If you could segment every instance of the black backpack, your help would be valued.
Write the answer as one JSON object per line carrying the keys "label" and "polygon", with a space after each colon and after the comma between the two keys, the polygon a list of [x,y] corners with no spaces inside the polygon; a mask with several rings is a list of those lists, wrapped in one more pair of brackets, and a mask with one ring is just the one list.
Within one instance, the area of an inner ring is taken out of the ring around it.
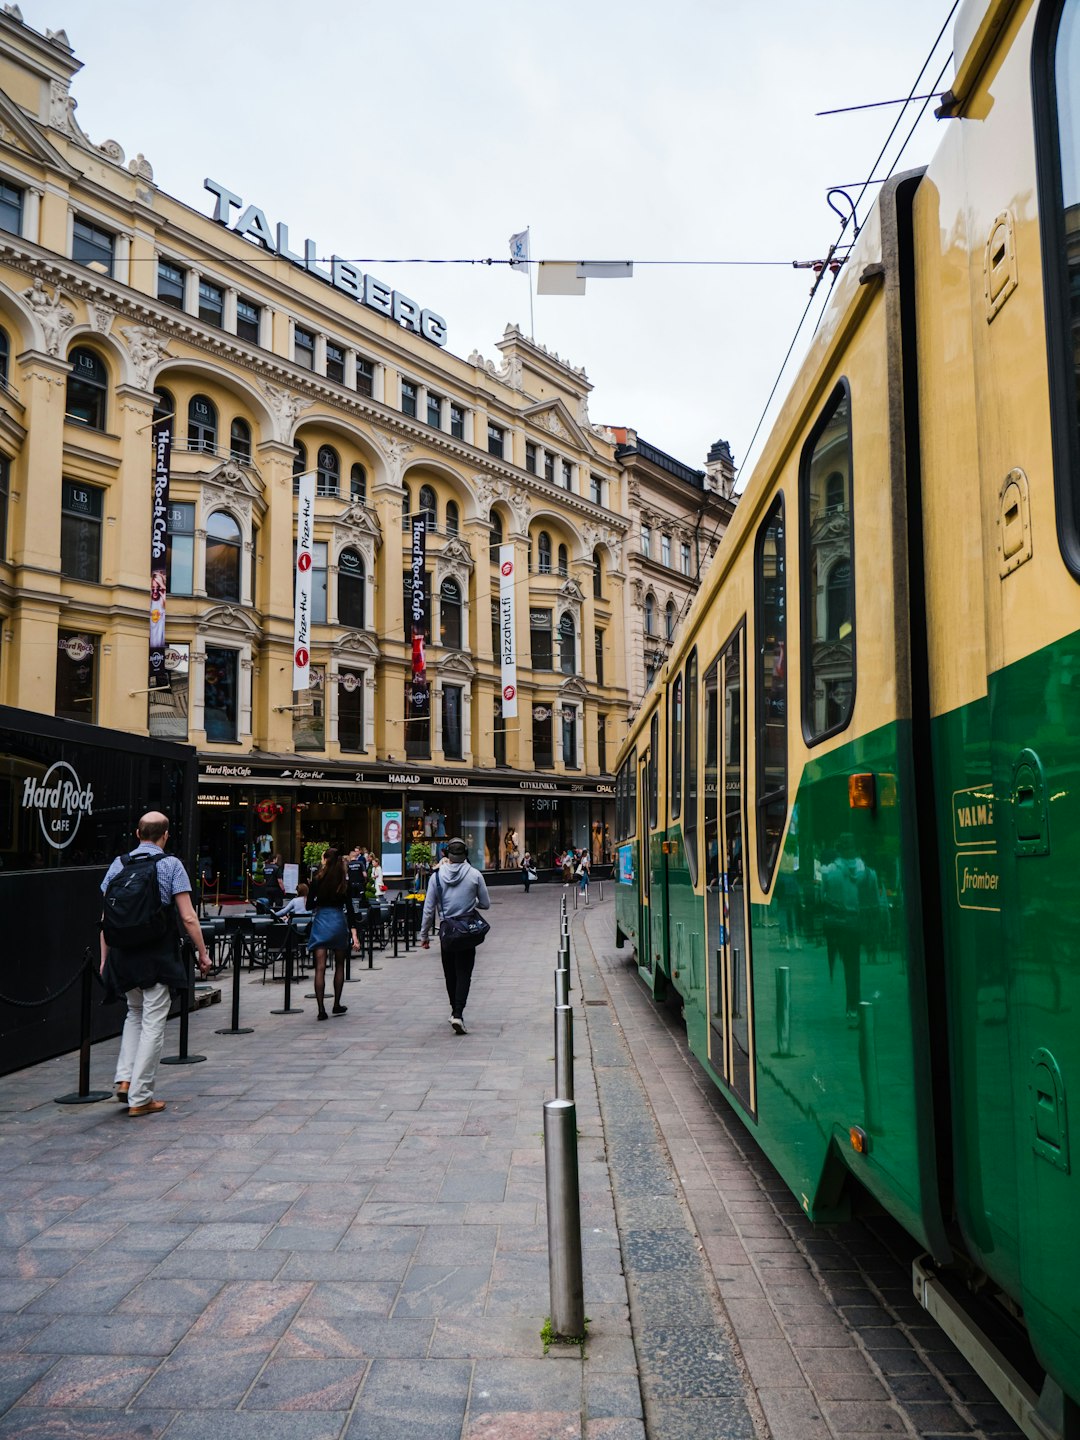
{"label": "black backpack", "polygon": [[164,857],[163,853],[153,856],[144,854],[121,856],[122,868],[109,883],[104,896],[103,930],[106,942],[111,947],[123,950],[144,948],[164,938],[170,931],[172,906],[161,901],[157,865]]}

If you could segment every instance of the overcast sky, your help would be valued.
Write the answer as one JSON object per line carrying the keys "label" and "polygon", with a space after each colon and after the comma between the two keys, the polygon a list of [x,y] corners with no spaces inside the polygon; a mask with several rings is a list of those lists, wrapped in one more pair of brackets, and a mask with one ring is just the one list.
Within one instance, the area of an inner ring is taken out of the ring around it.
{"label": "overcast sky", "polygon": [[[531,225],[533,259],[813,259],[825,253],[840,224],[826,205],[826,188],[865,179],[897,112],[894,107],[817,120],[815,110],[907,95],[951,7],[951,0],[907,0],[903,8],[867,0],[842,6],[818,0],[550,0],[529,7],[498,0],[413,0],[406,6],[350,0],[195,0],[165,8],[138,0],[21,0],[25,21],[38,30],[63,27],[85,67],[73,83],[78,119],[96,144],[110,138],[152,162],[157,185],[206,214],[214,204],[202,181],[209,175],[290,226],[291,235],[348,258],[507,257],[510,233]],[[806,299],[812,276],[789,268],[709,268],[666,265],[639,266],[630,281],[590,281],[585,298],[535,296],[535,338],[588,372],[592,421],[635,426],[642,436],[691,465],[701,466],[712,440],[726,438],[740,464]],[[447,318],[450,351],[490,356],[508,320],[529,328],[529,292],[525,279],[503,267],[370,265],[373,272]],[[900,167],[925,163],[939,139],[932,116],[921,123]],[[951,26],[928,76],[934,81],[951,48]]]}

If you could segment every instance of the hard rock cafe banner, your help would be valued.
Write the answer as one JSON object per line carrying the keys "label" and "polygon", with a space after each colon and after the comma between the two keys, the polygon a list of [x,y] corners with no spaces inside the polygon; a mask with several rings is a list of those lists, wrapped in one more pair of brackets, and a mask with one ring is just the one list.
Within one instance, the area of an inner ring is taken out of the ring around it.
{"label": "hard rock cafe banner", "polygon": [[165,629],[166,599],[167,595],[169,474],[170,469],[172,417],[155,423],[152,430],[154,464],[152,497],[149,665],[148,685],[151,690],[169,690],[170,674],[166,666]]}
{"label": "hard rock cafe banner", "polygon": [[502,699],[502,714],[504,718],[517,717],[515,601],[514,591],[515,577],[514,546],[504,545],[499,548],[500,589],[499,600],[499,620]]}
{"label": "hard rock cafe banner", "polygon": [[312,598],[313,533],[316,477],[311,473],[298,477],[298,497],[295,583],[294,600],[294,646],[293,691],[305,691],[309,689]]}
{"label": "hard rock cafe banner", "polygon": [[411,710],[414,715],[426,715],[428,710],[428,687],[426,673],[425,638],[424,630],[428,599],[427,595],[426,550],[427,514],[413,517],[412,524],[409,623],[412,649]]}

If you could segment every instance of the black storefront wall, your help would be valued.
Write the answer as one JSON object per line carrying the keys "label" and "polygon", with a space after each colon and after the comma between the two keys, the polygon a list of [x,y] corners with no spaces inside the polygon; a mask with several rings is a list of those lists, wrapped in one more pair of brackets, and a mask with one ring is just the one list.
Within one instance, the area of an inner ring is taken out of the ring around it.
{"label": "black storefront wall", "polygon": [[[87,946],[97,955],[101,880],[114,855],[135,846],[134,828],[141,813],[160,808],[171,818],[170,849],[191,866],[190,844],[194,837],[195,753],[191,747],[146,739],[94,726],[0,706],[0,924],[4,938],[0,972],[0,1075],[72,1049],[79,1044],[80,975]],[[93,1017],[94,1040],[117,1034],[123,1023],[123,1004],[104,1005],[95,986]]]}
{"label": "black storefront wall", "polygon": [[527,849],[541,870],[550,867],[557,852],[571,844],[589,849],[595,865],[610,863],[615,784],[606,779],[547,778],[517,773],[453,772],[389,764],[296,766],[289,757],[253,756],[244,759],[203,757],[199,766],[199,850],[209,856],[222,880],[222,893],[244,893],[256,856],[279,851],[286,862],[302,860],[304,842],[345,845],[366,844],[379,851],[384,812],[400,812],[404,853],[414,840],[428,842],[437,858],[445,841],[458,832],[468,840],[473,862],[488,871],[518,878],[519,860]]}

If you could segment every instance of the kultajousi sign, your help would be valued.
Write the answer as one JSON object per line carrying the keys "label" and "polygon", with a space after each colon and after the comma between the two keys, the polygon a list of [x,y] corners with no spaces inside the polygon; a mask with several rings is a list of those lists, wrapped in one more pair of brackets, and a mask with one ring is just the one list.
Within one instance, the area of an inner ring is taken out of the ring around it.
{"label": "kultajousi sign", "polygon": [[[318,261],[319,249],[313,240],[305,238],[303,255],[290,250],[289,227],[280,221],[273,229],[263,210],[252,203],[245,207],[242,197],[214,180],[205,177],[204,188],[217,197],[213,219],[259,244],[267,251],[289,261],[407,329],[440,346],[447,344],[447,325],[443,318],[337,255],[330,256],[329,269]],[[237,218],[233,219],[233,210],[241,211]]]}

